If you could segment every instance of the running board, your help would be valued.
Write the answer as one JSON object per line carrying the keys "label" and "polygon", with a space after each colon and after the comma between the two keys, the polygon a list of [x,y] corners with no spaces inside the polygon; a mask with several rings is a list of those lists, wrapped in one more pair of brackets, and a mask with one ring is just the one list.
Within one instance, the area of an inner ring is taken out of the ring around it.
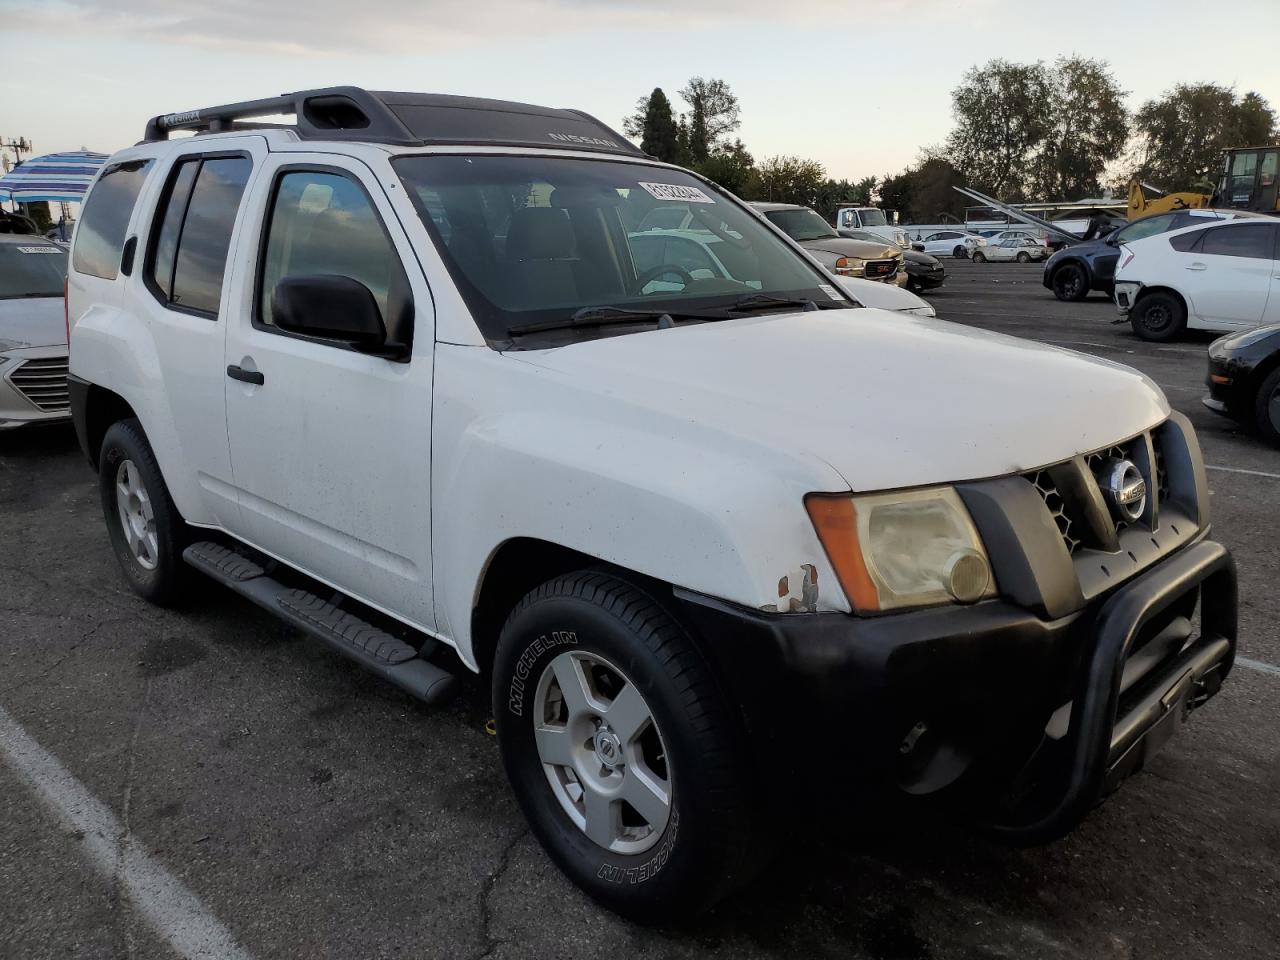
{"label": "running board", "polygon": [[187,547],[182,555],[185,562],[305,633],[326,643],[333,649],[427,704],[438,704],[449,698],[455,690],[457,678],[425,659],[436,649],[437,641],[427,637],[419,649],[308,591],[286,586],[268,576],[262,566],[236,551],[212,542],[198,542]]}

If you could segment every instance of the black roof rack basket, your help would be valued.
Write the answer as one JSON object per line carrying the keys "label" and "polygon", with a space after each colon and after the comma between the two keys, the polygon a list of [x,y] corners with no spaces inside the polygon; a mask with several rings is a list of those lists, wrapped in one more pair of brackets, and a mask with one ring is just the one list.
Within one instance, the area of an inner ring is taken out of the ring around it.
{"label": "black roof rack basket", "polygon": [[456,144],[557,147],[641,156],[645,155],[615,131],[582,111],[548,108],[513,102],[447,95],[369,91],[358,87],[342,86],[283,94],[275,97],[156,116],[147,122],[144,142],[165,140],[175,130],[215,133],[250,130],[280,125],[248,122],[261,117],[292,115],[296,121],[286,126],[303,139],[344,140],[410,146]]}

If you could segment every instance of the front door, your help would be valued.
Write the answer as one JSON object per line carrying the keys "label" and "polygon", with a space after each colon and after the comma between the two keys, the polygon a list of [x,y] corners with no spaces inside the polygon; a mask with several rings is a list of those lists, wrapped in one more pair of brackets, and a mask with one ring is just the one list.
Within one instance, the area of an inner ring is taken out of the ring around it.
{"label": "front door", "polygon": [[1196,249],[1176,255],[1183,268],[1184,286],[1194,310],[1215,329],[1245,328],[1262,322],[1274,271],[1275,225],[1269,222],[1237,222],[1208,230]]}
{"label": "front door", "polygon": [[[255,249],[236,259],[238,306],[227,340],[227,429],[245,540],[321,580],[422,628],[433,629],[430,539],[430,453],[434,324],[431,297],[406,239],[375,176],[358,160],[330,155],[274,154],[264,167],[249,216],[264,225]],[[346,343],[285,332],[273,323],[272,293],[280,279],[301,276],[344,276],[360,281],[373,293],[391,340],[413,343],[407,362],[362,353]]]}

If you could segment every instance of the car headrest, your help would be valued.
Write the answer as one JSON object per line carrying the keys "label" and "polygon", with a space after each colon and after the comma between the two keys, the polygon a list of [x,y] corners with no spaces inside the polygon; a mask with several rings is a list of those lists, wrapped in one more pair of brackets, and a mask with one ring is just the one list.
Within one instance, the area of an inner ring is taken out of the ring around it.
{"label": "car headrest", "polygon": [[510,223],[506,245],[506,254],[508,260],[552,260],[573,259],[575,255],[575,240],[572,226],[564,209],[551,207],[527,207],[515,212]]}

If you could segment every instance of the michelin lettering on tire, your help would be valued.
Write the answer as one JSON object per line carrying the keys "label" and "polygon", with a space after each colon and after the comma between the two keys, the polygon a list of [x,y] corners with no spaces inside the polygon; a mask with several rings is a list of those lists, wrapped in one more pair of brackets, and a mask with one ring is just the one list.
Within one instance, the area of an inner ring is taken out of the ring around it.
{"label": "michelin lettering on tire", "polygon": [[622,867],[605,861],[601,864],[596,874],[598,878],[611,883],[636,885],[652,879],[666,866],[677,838],[679,823],[679,812],[673,807],[666,835],[652,857],[643,864],[636,867]]}
{"label": "michelin lettering on tire", "polygon": [[523,703],[526,684],[532,665],[542,653],[557,646],[577,644],[576,631],[553,631],[537,638],[525,648],[517,662],[513,673],[508,696],[508,709],[514,716],[523,717]]}

